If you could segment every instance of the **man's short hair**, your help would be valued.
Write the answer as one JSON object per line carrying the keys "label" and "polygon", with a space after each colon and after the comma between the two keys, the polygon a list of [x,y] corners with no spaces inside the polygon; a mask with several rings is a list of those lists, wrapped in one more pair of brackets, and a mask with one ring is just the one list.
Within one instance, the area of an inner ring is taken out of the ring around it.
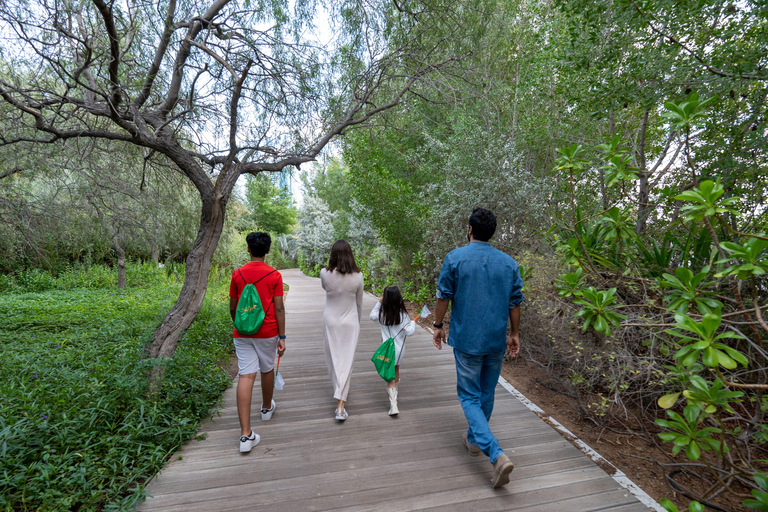
{"label": "man's short hair", "polygon": [[483,208],[475,208],[469,218],[469,224],[472,228],[472,236],[477,240],[487,242],[494,234],[496,229],[497,223],[495,216],[491,211]]}
{"label": "man's short hair", "polygon": [[265,232],[252,232],[247,235],[246,240],[248,246],[253,257],[265,257],[271,246],[271,238],[269,234]]}

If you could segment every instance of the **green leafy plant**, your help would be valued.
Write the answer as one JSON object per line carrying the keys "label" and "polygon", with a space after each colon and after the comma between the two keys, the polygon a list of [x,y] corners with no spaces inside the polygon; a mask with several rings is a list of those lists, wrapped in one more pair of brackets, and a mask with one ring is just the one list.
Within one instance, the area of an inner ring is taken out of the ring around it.
{"label": "green leafy plant", "polygon": [[599,224],[603,224],[606,229],[604,235],[606,240],[621,240],[634,239],[636,236],[632,222],[630,218],[632,213],[628,210],[622,210],[617,207],[613,207],[604,213],[604,214],[598,221]]}
{"label": "green leafy plant", "polygon": [[600,152],[601,159],[605,162],[601,167],[605,173],[605,182],[607,187],[611,187],[620,181],[636,179],[638,169],[630,165],[631,161],[631,157],[626,149],[620,147],[621,141],[619,134],[614,134],[611,138],[607,139],[605,143],[595,146]]}
{"label": "green leafy plant", "polygon": [[521,277],[523,281],[523,286],[522,291],[525,293],[530,292],[531,289],[529,285],[527,284],[533,275],[533,269],[528,267],[521,263],[520,262],[519,267]]}
{"label": "green leafy plant", "polygon": [[714,97],[701,101],[697,92],[691,92],[686,100],[679,102],[668,101],[663,104],[667,111],[661,115],[668,119],[671,125],[676,129],[681,129],[688,128],[697,121],[703,119],[705,115],[705,108],[712,103],[715,99]]}
{"label": "green leafy plant", "polygon": [[683,192],[674,197],[678,200],[696,203],[687,205],[682,207],[680,212],[685,222],[699,222],[705,218],[724,213],[735,213],[734,206],[737,201],[735,197],[726,198],[721,201],[719,200],[725,191],[724,187],[720,184],[720,178],[715,182],[708,180],[702,181],[697,188]]}
{"label": "green leafy plant", "polygon": [[635,241],[638,252],[638,262],[645,267],[650,274],[656,277],[660,276],[664,270],[668,269],[672,266],[672,262],[677,250],[676,240],[669,232],[665,232],[664,237],[659,244],[654,238],[645,243],[638,238]]}
{"label": "green leafy plant", "polygon": [[713,450],[717,453],[721,453],[721,444],[711,435],[721,433],[721,428],[711,427],[698,428],[701,413],[701,409],[693,404],[685,407],[683,416],[673,411],[667,409],[668,420],[656,419],[656,424],[674,431],[660,433],[659,437],[666,442],[670,442],[674,444],[672,451],[673,455],[677,455],[681,450],[685,449],[686,456],[691,460],[699,460],[702,450],[706,451]]}
{"label": "green leafy plant", "polygon": [[556,159],[556,170],[577,171],[583,171],[585,163],[586,164],[590,162],[582,157],[583,146],[575,143],[568,147],[556,149],[562,155]]}
{"label": "green leafy plant", "polygon": [[753,477],[760,490],[752,490],[751,493],[755,499],[746,499],[743,503],[746,507],[757,510],[768,511],[768,475],[760,473],[755,473]]}
{"label": "green leafy plant", "polygon": [[722,319],[719,311],[703,315],[702,322],[696,322],[686,314],[680,313],[675,314],[676,330],[667,329],[666,332],[680,338],[682,343],[689,343],[677,351],[673,357],[680,360],[684,366],[689,366],[698,361],[700,356],[703,364],[708,367],[713,368],[720,366],[729,369],[735,369],[739,363],[746,367],[748,363],[747,358],[740,352],[718,341],[724,339],[737,339],[742,337],[734,332],[728,332],[716,334]]}
{"label": "green leafy plant", "polygon": [[[130,510],[145,497],[145,482],[161,469],[171,453],[196,434],[199,423],[206,418],[231,380],[220,366],[229,362],[232,334],[226,296],[229,275],[217,271],[209,284],[213,288],[173,357],[163,362],[141,358],[144,344],[181,289],[156,264],[133,268],[133,278],[144,282],[121,290],[90,287],[90,275],[103,275],[98,266],[70,270],[65,284],[82,283],[85,287],[48,290],[44,292],[0,294],[0,397],[0,510]],[[163,363],[163,375],[155,390],[150,393],[147,375]]]}
{"label": "green leafy plant", "polygon": [[[663,508],[669,512],[680,512],[678,508],[667,498],[663,498],[659,501]],[[689,503],[689,512],[705,512],[705,507],[697,501],[693,501]]]}
{"label": "green leafy plant", "polygon": [[659,281],[660,286],[667,289],[664,300],[668,302],[667,310],[687,313],[691,305],[695,306],[699,312],[707,313],[722,307],[722,302],[710,297],[715,295],[716,291],[709,289],[715,285],[713,281],[705,281],[711,267],[705,266],[700,273],[694,275],[690,269],[682,267],[675,268],[675,275],[664,273]]}
{"label": "green leafy plant", "polygon": [[604,333],[607,337],[611,335],[611,325],[616,326],[620,325],[621,320],[627,317],[612,310],[610,307],[616,300],[615,294],[617,288],[612,288],[608,290],[597,290],[592,286],[582,291],[582,297],[573,302],[584,307],[575,315],[583,320],[582,330],[586,331],[591,325],[596,332]]}
{"label": "green leafy plant", "polygon": [[[723,242],[720,244],[722,248],[730,253],[730,257],[716,262],[719,264],[730,264],[732,265],[717,274],[717,277],[734,275],[739,279],[748,279],[755,276],[759,276],[768,272],[768,253],[765,252],[768,247],[768,240],[754,237],[751,237],[742,245],[730,242]],[[741,261],[742,263],[732,264],[736,261]]]}
{"label": "green leafy plant", "polygon": [[724,387],[724,383],[720,378],[716,378],[710,385],[704,378],[698,375],[691,376],[689,388],[683,392],[684,397],[687,399],[688,403],[698,407],[708,414],[714,414],[719,407],[733,413],[733,409],[730,403],[742,397],[744,393],[740,391],[730,391]]}
{"label": "green leafy plant", "polygon": [[555,286],[558,294],[561,298],[580,297],[583,295],[582,291],[585,281],[582,268],[577,268],[575,271],[560,275],[560,278],[555,280]]}

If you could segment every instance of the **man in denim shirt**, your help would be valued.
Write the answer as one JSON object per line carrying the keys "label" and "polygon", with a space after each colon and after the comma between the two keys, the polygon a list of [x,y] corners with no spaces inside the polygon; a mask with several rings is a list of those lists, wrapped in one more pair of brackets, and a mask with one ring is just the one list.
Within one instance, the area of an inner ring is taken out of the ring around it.
{"label": "man in denim shirt", "polygon": [[[520,349],[519,332],[520,304],[523,300],[522,288],[523,284],[518,265],[514,259],[491,246],[488,242],[496,230],[496,217],[488,209],[476,208],[469,219],[468,245],[451,251],[445,258],[438,281],[433,343],[440,350],[445,340],[443,321],[450,300],[452,307],[448,344],[453,348],[457,374],[457,393],[469,425],[463,436],[463,441],[470,455],[478,456],[481,452],[489,456],[494,468],[493,487],[506,485],[514,465],[501,449],[488,424],[493,409],[495,388],[499,378],[505,352],[515,357]],[[507,335],[507,320],[512,328]]]}

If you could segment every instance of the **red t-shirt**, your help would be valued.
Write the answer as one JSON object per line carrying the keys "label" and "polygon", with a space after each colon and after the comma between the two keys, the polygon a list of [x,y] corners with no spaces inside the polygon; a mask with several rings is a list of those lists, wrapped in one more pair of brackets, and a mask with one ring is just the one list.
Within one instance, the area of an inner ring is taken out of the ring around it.
{"label": "red t-shirt", "polygon": [[282,275],[264,262],[250,262],[234,272],[231,280],[229,296],[238,300],[246,284],[255,284],[259,296],[266,314],[262,326],[255,334],[249,335],[240,334],[235,328],[233,337],[254,338],[270,338],[278,335],[278,328],[274,308],[273,297],[284,296]]}

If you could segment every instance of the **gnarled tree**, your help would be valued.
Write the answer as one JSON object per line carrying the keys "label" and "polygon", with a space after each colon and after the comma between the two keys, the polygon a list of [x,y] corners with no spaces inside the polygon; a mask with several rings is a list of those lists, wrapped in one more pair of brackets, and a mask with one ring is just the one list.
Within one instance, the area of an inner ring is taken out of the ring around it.
{"label": "gnarled tree", "polygon": [[[306,37],[314,12],[310,2],[296,2],[290,16],[288,3],[275,0],[269,3],[228,0],[128,0],[121,2],[93,0],[29,3],[23,0],[10,0],[0,4],[5,42],[0,74],[0,97],[13,116],[13,129],[0,134],[0,145],[27,144],[61,144],[70,139],[85,137],[127,142],[143,148],[148,158],[167,159],[193,183],[201,198],[200,227],[187,261],[185,281],[178,300],[157,329],[149,349],[150,358],[172,356],[180,338],[196,317],[205,295],[212,256],[221,235],[228,200],[240,175],[273,172],[312,161],[335,137],[398,104],[414,84],[427,75],[458,62],[452,41],[461,36],[460,5],[437,8],[424,3],[339,2],[330,6],[329,16],[337,30],[331,44],[314,43]],[[419,37],[434,24],[453,27],[440,39]],[[388,40],[394,26],[407,27],[413,37]]]}

